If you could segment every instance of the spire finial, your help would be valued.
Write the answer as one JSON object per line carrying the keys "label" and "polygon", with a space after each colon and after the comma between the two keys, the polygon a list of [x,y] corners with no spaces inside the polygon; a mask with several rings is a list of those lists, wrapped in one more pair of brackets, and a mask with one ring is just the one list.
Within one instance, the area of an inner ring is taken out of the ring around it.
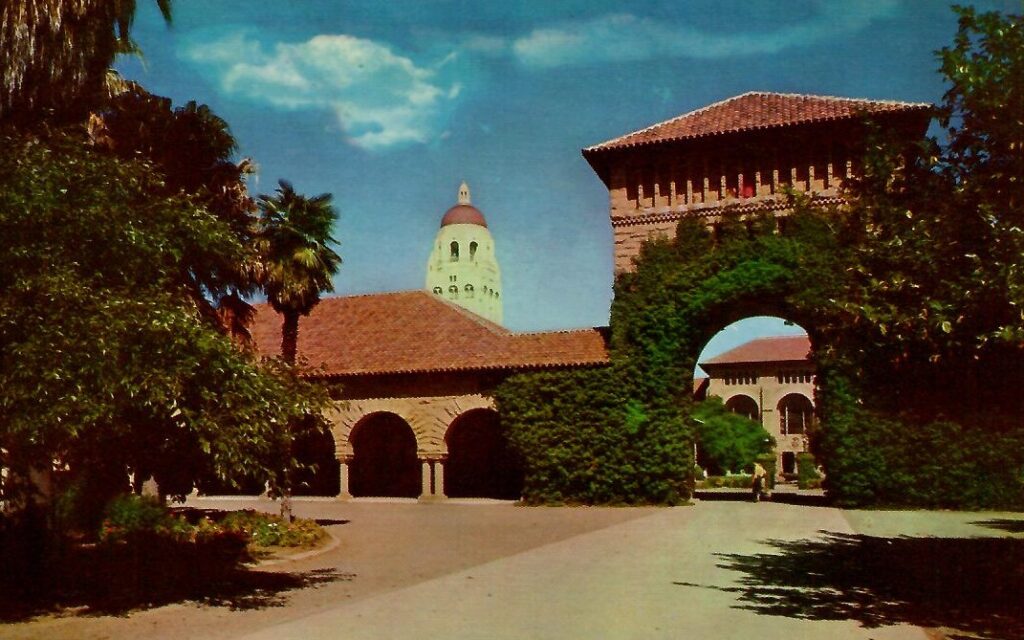
{"label": "spire finial", "polygon": [[463,181],[460,186],[458,194],[458,203],[463,205],[467,205],[471,204],[470,193],[469,187],[465,181]]}

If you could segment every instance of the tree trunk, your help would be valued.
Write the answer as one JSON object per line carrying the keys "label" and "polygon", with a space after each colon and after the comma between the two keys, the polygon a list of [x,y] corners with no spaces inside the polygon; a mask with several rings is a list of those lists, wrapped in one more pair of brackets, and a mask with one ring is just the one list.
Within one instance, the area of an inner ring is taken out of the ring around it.
{"label": "tree trunk", "polygon": [[[288,364],[294,366],[297,358],[297,350],[298,328],[300,313],[286,310],[284,314],[284,319],[282,329],[282,341],[281,346],[283,359]],[[290,476],[290,469],[286,474],[285,480],[281,495],[281,516],[287,523],[293,520],[291,497]]]}
{"label": "tree trunk", "polygon": [[287,364],[294,365],[296,361],[299,317],[299,313],[294,311],[285,311],[282,329],[282,336],[281,349],[282,357]]}

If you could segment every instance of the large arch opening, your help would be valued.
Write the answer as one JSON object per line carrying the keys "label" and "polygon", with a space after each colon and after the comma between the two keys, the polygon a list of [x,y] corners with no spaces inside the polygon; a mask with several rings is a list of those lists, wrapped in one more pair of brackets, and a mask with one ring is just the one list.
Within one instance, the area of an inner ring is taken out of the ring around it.
{"label": "large arch opening", "polygon": [[339,465],[337,458],[334,438],[329,431],[317,431],[303,434],[294,440],[292,451],[295,458],[303,467],[294,474],[292,481],[292,494],[298,496],[336,496],[340,490]]}
{"label": "large arch opening", "polygon": [[368,415],[359,421],[353,429],[349,438],[354,455],[350,464],[349,481],[351,495],[358,497],[418,497],[421,491],[420,465],[417,456],[417,443],[411,427],[400,417],[392,413],[380,412]]}
{"label": "large arch opening", "polygon": [[720,399],[727,410],[759,423],[775,443],[776,470],[781,474],[794,474],[796,454],[809,450],[808,433],[813,423],[815,371],[811,355],[811,340],[803,327],[780,316],[750,316],[727,324],[708,339],[694,369],[694,393],[698,401],[713,397]]}
{"label": "large arch opening", "polygon": [[497,412],[489,409],[476,409],[462,414],[451,423],[446,434],[448,457],[444,470],[445,492],[449,497],[517,499],[521,496],[523,481],[521,464],[502,433]]}

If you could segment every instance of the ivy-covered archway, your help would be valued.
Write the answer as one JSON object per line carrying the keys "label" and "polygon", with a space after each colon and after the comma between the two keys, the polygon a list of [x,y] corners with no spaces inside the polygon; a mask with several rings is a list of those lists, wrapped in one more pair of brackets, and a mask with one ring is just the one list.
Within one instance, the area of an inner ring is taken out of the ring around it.
{"label": "ivy-covered archway", "polygon": [[[818,213],[805,213],[798,207],[782,231],[773,216],[728,214],[712,228],[701,219],[683,219],[674,239],[655,239],[645,243],[632,271],[618,276],[611,316],[611,366],[602,371],[526,374],[515,376],[499,388],[495,398],[511,438],[527,458],[526,499],[564,499],[611,502],[659,502],[688,497],[692,491],[693,451],[693,372],[701,347],[724,327],[747,316],[762,315],[782,316],[806,328],[815,352],[824,341],[819,327],[828,326],[833,310],[826,289],[836,281],[826,273],[839,265],[829,230]],[[583,484],[564,461],[590,460]],[[546,402],[558,408],[557,413],[540,410]],[[572,437],[556,437],[564,428]]]}

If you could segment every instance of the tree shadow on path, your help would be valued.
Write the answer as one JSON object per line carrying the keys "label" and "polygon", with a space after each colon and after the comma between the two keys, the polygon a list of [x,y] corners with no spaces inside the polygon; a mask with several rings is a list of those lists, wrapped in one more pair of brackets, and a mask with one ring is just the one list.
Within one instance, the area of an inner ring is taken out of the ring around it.
{"label": "tree shadow on path", "polygon": [[189,602],[204,606],[224,607],[233,610],[244,610],[287,606],[289,592],[334,582],[352,580],[354,576],[326,569],[297,573],[285,573],[254,570],[241,567],[207,576],[200,580],[158,580],[126,583],[123,575],[111,575],[106,582],[92,580],[87,583],[50,583],[46,588],[19,592],[9,588],[0,593],[0,624],[27,620],[47,614],[60,614],[72,611],[77,615],[125,615],[133,611],[159,607],[167,604]]}
{"label": "tree shadow on path", "polygon": [[[903,623],[924,627],[945,627],[980,638],[1024,638],[1024,540],[1001,538],[878,537],[824,532],[824,539],[793,541],[766,541],[778,551],[751,555],[717,554],[722,560],[719,567],[744,574],[739,580],[740,587],[712,587],[739,594],[741,607],[762,614],[814,620],[856,620],[867,628]],[[706,586],[677,582],[685,586]]]}
{"label": "tree shadow on path", "polygon": [[976,521],[971,524],[975,525],[1007,532],[1012,533],[1024,533],[1024,520],[1004,518],[1000,519],[993,519],[982,521]]}

